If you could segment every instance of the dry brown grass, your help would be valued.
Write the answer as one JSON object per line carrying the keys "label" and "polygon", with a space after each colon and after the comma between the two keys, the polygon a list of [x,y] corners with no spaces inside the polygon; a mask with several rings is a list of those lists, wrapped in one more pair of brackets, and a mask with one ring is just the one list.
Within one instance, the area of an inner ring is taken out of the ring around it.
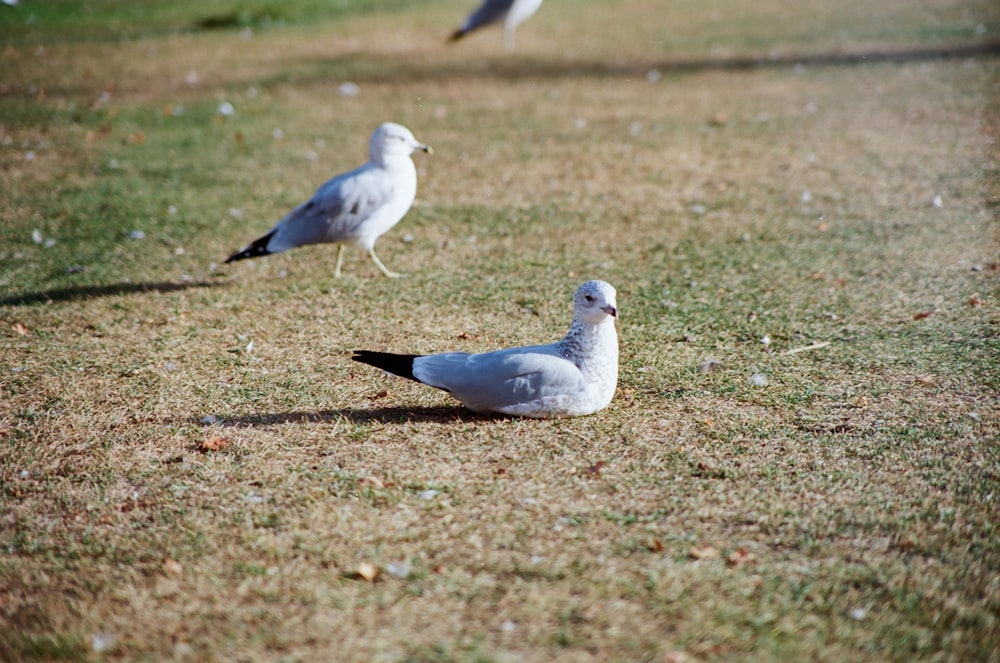
{"label": "dry brown grass", "polygon": [[[372,46],[390,22],[384,15],[259,31],[180,34],[133,41],[24,44],[8,49],[0,169],[4,247],[0,251],[0,659],[471,661],[740,660],[997,660],[1000,601],[998,390],[997,59],[906,57],[907,50],[953,47],[948,30],[970,21],[998,25],[990,3],[758,5],[622,2],[548,5],[518,32],[519,53],[506,55],[496,31],[449,49],[439,43],[463,2],[394,15],[392,43]],[[555,422],[478,418],[436,392],[348,362],[354,347],[425,352],[543,342],[564,332],[572,288],[591,276],[610,280],[620,291],[623,363],[620,392],[609,409],[593,417]],[[383,280],[361,251],[350,252],[343,281],[330,278],[331,250],[315,247],[220,269],[209,268],[333,174],[360,162],[371,127],[386,118],[401,121],[436,150],[419,161],[419,205],[379,245],[384,261],[410,278]],[[900,61],[865,63],[851,53],[901,52]],[[233,102],[238,113],[225,123],[212,118],[220,100]],[[812,54],[834,62],[795,67],[795,56]],[[726,364],[720,373],[696,371],[709,356]],[[34,228],[59,242],[48,249],[31,241]],[[357,98],[336,94],[347,79],[361,86]],[[754,371],[769,377],[764,388],[748,383]]]}

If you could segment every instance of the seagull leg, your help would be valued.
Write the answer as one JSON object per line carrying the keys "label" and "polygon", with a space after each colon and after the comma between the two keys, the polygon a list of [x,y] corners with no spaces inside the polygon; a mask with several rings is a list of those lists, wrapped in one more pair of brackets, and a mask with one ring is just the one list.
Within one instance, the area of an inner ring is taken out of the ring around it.
{"label": "seagull leg", "polygon": [[334,278],[341,278],[341,269],[343,254],[345,248],[345,244],[339,244],[337,257],[335,269],[334,274]]}
{"label": "seagull leg", "polygon": [[394,272],[390,271],[380,260],[375,253],[373,248],[368,250],[369,254],[376,265],[382,272],[386,276],[392,278],[399,278],[404,275]]}

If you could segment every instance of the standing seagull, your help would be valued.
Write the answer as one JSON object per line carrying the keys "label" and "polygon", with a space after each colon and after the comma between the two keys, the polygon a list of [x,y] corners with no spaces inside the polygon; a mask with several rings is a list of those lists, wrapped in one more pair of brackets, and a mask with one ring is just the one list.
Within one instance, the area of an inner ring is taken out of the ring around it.
{"label": "standing seagull", "polygon": [[376,240],[399,222],[408,211],[415,197],[417,185],[416,169],[410,155],[418,150],[431,154],[431,148],[419,142],[408,129],[398,124],[388,122],[379,126],[371,137],[369,145],[370,160],[363,166],[332,178],[320,187],[309,201],[298,206],[267,233],[227,259],[226,263],[272,254],[308,244],[333,242],[340,244],[333,276],[340,278],[345,243],[354,243],[366,249],[378,268],[388,277],[396,278],[401,275],[387,269],[375,254],[374,247]]}
{"label": "standing seagull", "polygon": [[543,0],[483,0],[481,6],[468,16],[462,26],[450,35],[449,41],[453,42],[460,39],[470,32],[494,23],[503,21],[505,45],[509,51],[514,49],[514,34],[517,26],[530,17],[540,8]]}
{"label": "standing seagull", "polygon": [[568,417],[591,414],[605,408],[611,401],[616,389],[618,373],[618,341],[614,323],[617,316],[615,288],[603,281],[593,280],[580,285],[574,296],[574,317],[566,337],[554,344],[505,349],[479,354],[457,352],[429,355],[407,355],[357,350],[352,359],[449,392],[472,411],[538,418]]}

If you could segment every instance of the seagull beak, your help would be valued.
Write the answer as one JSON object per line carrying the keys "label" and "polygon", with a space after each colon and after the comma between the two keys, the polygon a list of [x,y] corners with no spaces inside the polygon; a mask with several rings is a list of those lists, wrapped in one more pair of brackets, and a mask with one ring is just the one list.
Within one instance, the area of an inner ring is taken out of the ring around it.
{"label": "seagull beak", "polygon": [[617,310],[615,306],[611,305],[607,305],[601,309],[603,311],[613,318],[617,318]]}

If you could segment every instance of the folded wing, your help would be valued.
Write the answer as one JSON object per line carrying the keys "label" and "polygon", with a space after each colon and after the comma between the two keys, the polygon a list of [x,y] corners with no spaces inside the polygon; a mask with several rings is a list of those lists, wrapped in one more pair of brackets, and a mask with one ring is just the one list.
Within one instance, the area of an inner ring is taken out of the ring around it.
{"label": "folded wing", "polygon": [[310,200],[294,209],[278,225],[268,247],[271,252],[277,252],[308,244],[340,241],[354,237],[362,223],[391,201],[394,187],[391,178],[378,177],[375,170],[369,164],[356,170],[332,179],[325,183]]}
{"label": "folded wing", "polygon": [[574,363],[560,356],[549,346],[512,349],[473,355],[462,353],[449,353],[419,357],[413,361],[413,375],[422,382],[448,391],[470,409],[475,411],[514,414],[536,413],[546,409],[560,410],[567,400],[574,400],[588,388],[582,374]]}

